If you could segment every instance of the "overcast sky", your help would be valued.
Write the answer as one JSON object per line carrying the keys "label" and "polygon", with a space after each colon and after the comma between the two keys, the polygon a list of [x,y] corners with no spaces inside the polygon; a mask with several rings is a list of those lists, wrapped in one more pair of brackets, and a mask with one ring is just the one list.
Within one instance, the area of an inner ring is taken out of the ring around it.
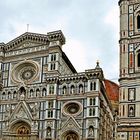
{"label": "overcast sky", "polygon": [[119,37],[119,11],[118,0],[5,0],[0,2],[0,42],[4,42],[6,43],[27,31],[27,24],[29,24],[29,32],[42,33],[46,34],[48,32],[58,30],[62,30],[66,38],[66,43],[63,47],[63,51],[65,52],[72,63],[78,72],[86,71],[84,69],[90,69],[95,68],[97,59],[98,61],[99,59],[100,65],[103,69],[105,78],[117,81],[119,73],[119,47],[118,43]]}

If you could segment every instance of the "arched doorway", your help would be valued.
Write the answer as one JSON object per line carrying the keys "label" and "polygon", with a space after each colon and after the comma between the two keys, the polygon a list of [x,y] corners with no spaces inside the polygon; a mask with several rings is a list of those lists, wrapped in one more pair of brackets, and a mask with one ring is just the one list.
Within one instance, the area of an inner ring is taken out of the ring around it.
{"label": "arched doorway", "polygon": [[70,131],[66,132],[63,136],[63,140],[79,140],[79,137],[76,132],[72,131]]}
{"label": "arched doorway", "polygon": [[30,140],[31,136],[31,128],[29,124],[25,122],[21,121],[20,121],[16,123],[11,127],[12,136],[10,136],[12,140]]}

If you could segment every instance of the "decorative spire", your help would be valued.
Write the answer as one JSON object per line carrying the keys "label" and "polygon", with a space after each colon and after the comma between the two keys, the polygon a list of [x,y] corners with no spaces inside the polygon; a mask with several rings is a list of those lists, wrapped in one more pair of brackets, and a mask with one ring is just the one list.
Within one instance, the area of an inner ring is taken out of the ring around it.
{"label": "decorative spire", "polygon": [[99,60],[97,60],[95,69],[96,69],[100,68],[99,64]]}

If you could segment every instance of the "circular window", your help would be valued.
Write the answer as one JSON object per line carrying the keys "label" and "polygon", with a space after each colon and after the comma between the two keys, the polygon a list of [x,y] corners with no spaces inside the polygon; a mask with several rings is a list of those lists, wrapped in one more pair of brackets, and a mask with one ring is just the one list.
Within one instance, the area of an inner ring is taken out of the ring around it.
{"label": "circular window", "polygon": [[65,103],[63,107],[63,113],[66,115],[74,115],[75,116],[80,114],[82,110],[82,106],[81,103],[77,102],[73,102],[75,101],[71,102],[72,101],[66,103]]}
{"label": "circular window", "polygon": [[24,81],[29,82],[34,80],[37,76],[39,71],[39,67],[37,63],[33,61],[27,60],[25,61],[20,63],[14,66],[14,68],[12,70],[12,80],[15,82],[19,82],[17,83]]}
{"label": "circular window", "polygon": [[24,69],[20,72],[20,76],[22,80],[29,80],[30,79],[35,75],[36,71],[31,67],[28,67]]}
{"label": "circular window", "polygon": [[78,112],[80,107],[79,106],[78,104],[74,103],[70,103],[66,105],[66,109],[65,110],[70,114],[74,114]]}

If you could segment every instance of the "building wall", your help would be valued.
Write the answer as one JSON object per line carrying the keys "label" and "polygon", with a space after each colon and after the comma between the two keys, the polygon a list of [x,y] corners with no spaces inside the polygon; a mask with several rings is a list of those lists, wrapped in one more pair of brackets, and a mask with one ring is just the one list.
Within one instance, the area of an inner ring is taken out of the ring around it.
{"label": "building wall", "polygon": [[6,44],[0,44],[2,49],[0,54],[1,70],[1,79],[2,83],[0,95],[0,138],[8,140],[22,139],[22,138],[34,140],[54,140],[56,139],[67,140],[72,138],[76,140],[84,139],[97,140],[111,140],[113,137],[113,121],[112,108],[109,99],[108,99],[104,85],[104,79],[103,72],[98,63],[95,69],[88,70],[78,74],[62,50],[62,46],[65,42],[65,39],[61,31],[57,31],[43,35],[30,33],[26,33]]}
{"label": "building wall", "polygon": [[119,1],[120,11],[120,62],[120,80],[119,78],[120,83],[119,104],[119,119],[120,117],[118,128],[118,139],[121,140],[136,140],[140,139],[140,111],[139,113],[140,105],[140,98],[139,94],[140,88],[140,82],[139,78],[140,74],[140,64],[139,66],[140,59],[139,55],[140,45],[140,36],[139,38],[140,32],[140,26],[139,28],[140,21],[139,17],[140,11],[139,0],[121,0]]}

